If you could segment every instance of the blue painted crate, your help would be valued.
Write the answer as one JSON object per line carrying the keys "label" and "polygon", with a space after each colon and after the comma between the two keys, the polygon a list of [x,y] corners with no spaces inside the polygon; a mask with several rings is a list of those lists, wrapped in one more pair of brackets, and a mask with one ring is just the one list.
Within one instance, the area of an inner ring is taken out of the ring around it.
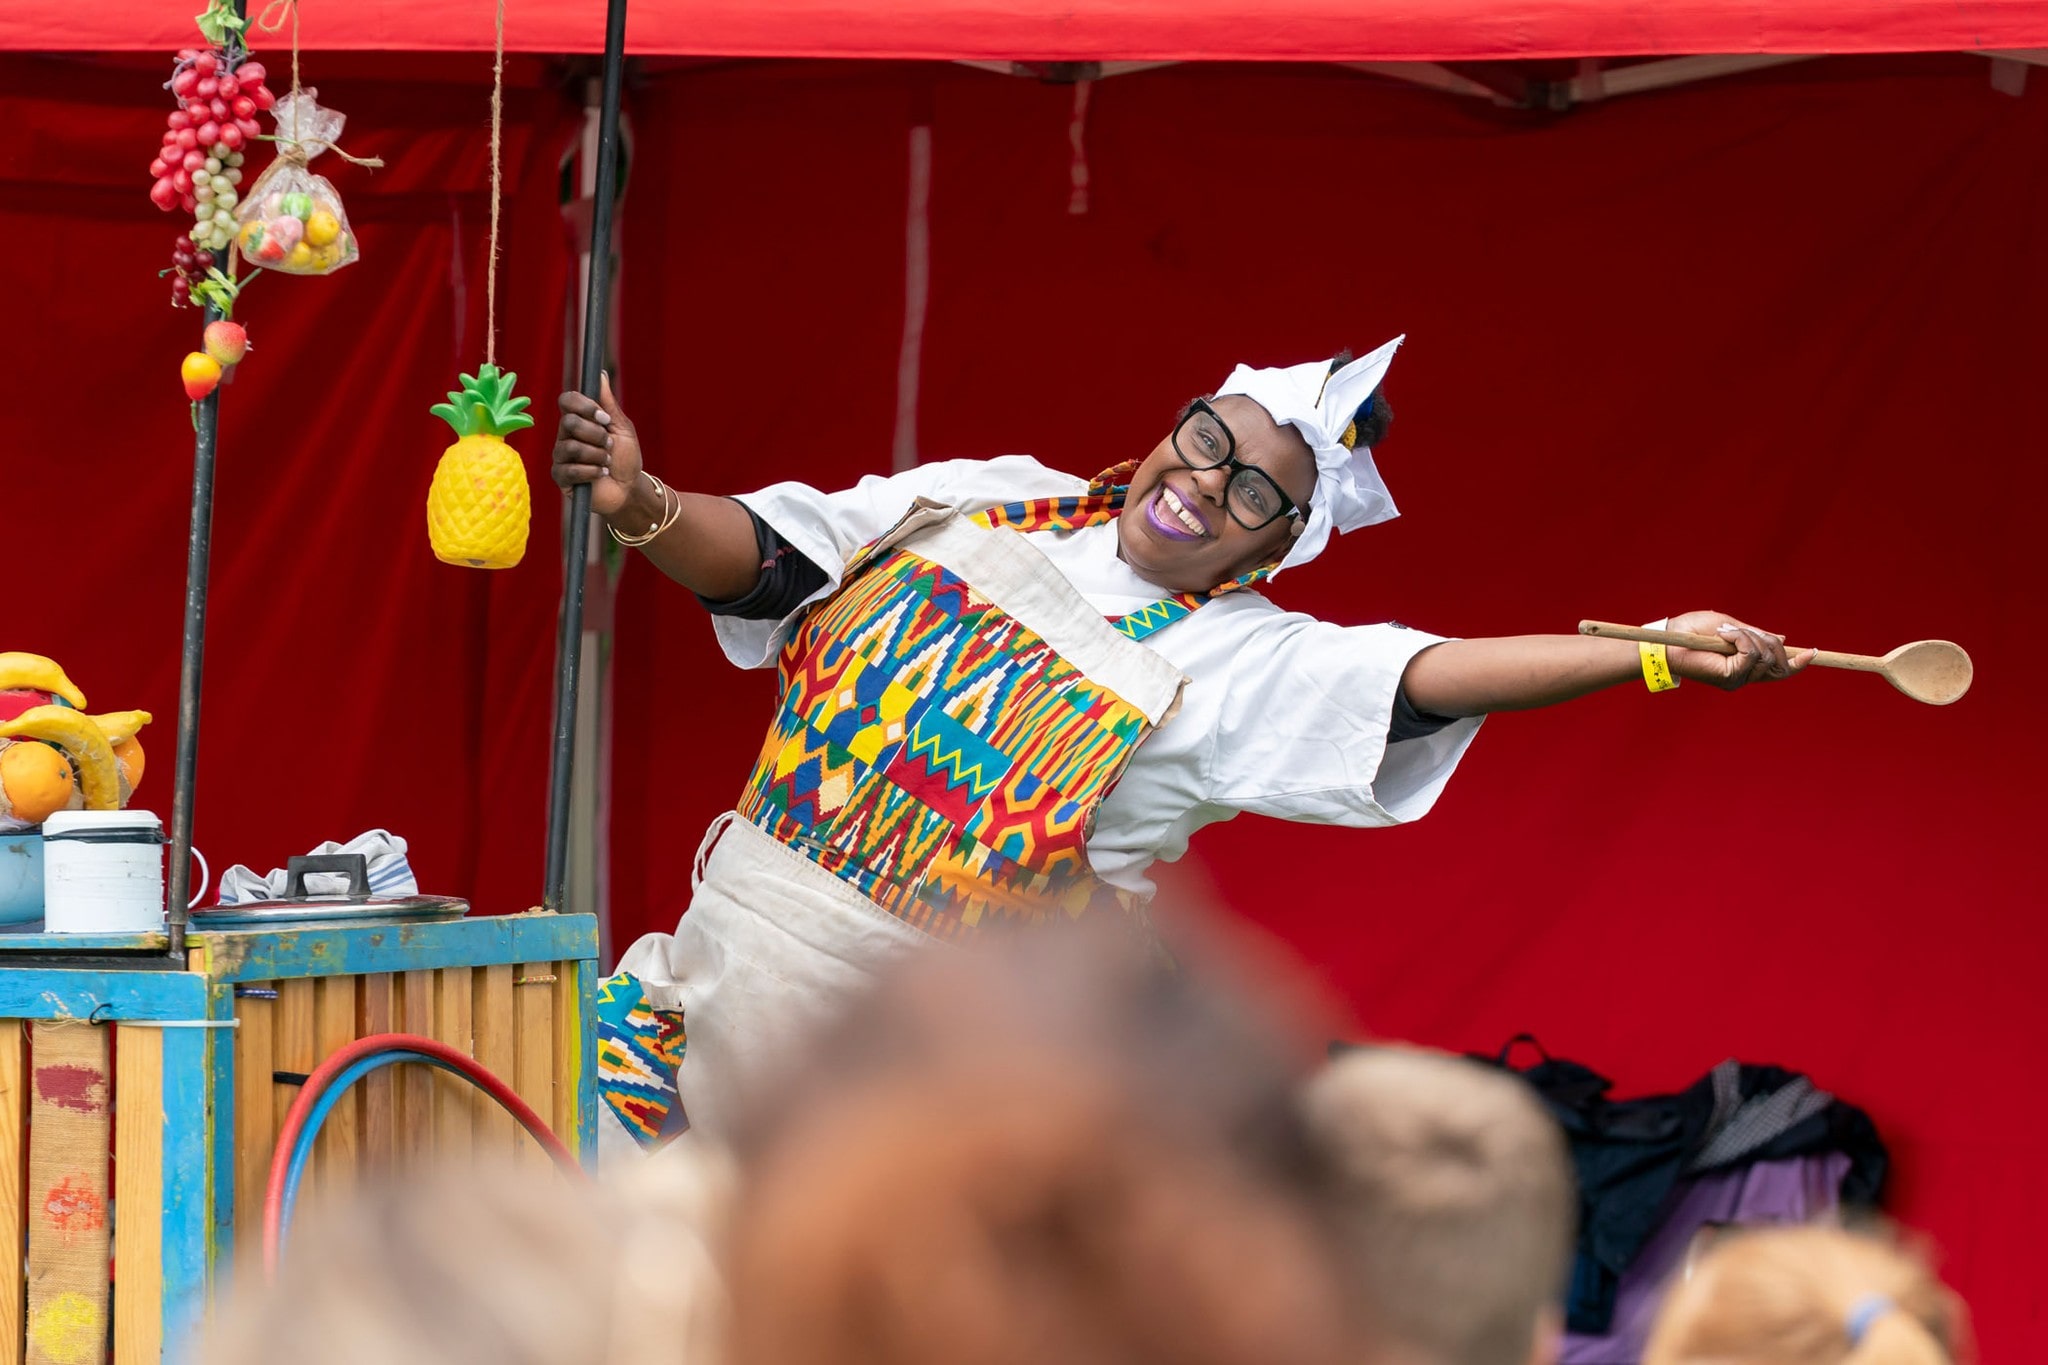
{"label": "blue painted crate", "polygon": [[[123,1114],[112,1197],[124,1214],[114,1230],[94,1231],[116,1258],[111,1307],[117,1354],[128,1360],[161,1358],[184,1342],[243,1239],[259,1235],[262,1185],[279,1123],[301,1076],[344,1043],[377,1031],[417,1032],[457,1045],[511,1083],[587,1162],[595,1159],[595,918],[537,913],[435,921],[376,921],[201,930],[191,935],[184,965],[169,961],[163,934],[86,936],[0,930],[0,1163],[23,1161],[33,1137],[26,1110],[44,1100],[33,1060],[37,1030],[106,1025],[128,1037],[113,1053],[110,1100]],[[346,1179],[353,1170],[499,1146],[514,1153],[525,1139],[483,1098],[433,1081],[417,1068],[394,1068],[368,1080],[338,1108],[315,1159],[328,1179]],[[0,1292],[23,1302],[22,1260],[0,1255]],[[32,1189],[10,1216],[19,1247],[41,1205]],[[161,1110],[161,1126],[135,1118]],[[157,1217],[133,1216],[154,1203]]]}

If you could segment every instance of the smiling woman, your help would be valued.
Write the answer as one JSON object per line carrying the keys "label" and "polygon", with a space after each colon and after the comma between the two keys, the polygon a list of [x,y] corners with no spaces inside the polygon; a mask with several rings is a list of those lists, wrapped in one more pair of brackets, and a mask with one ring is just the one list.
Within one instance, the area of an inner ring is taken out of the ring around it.
{"label": "smiling woman", "polygon": [[605,386],[599,402],[565,393],[553,468],[564,488],[586,483],[612,534],[702,599],[735,666],[779,668],[783,696],[735,809],[706,836],[692,903],[673,935],[648,935],[627,952],[602,1001],[604,1094],[621,1130],[650,1145],[688,1124],[719,1131],[777,1051],[898,954],[1002,925],[1110,913],[1142,927],[1152,862],[1178,858],[1200,827],[1248,812],[1313,823],[1385,827],[1428,812],[1489,712],[1546,705],[1640,677],[1655,692],[1689,678],[1727,689],[1800,671],[1779,638],[1712,611],[1674,618],[1672,627],[1731,640],[1732,656],[1573,635],[1455,641],[1394,625],[1343,627],[1280,609],[1254,589],[1264,579],[1317,557],[1332,538],[1397,515],[1371,453],[1391,421],[1381,385],[1401,338],[1365,356],[1277,368],[1239,367],[1214,394],[1191,403],[1147,455],[1085,481],[1023,457],[931,464],[834,493],[783,483],[734,500],[676,491],[647,470],[633,426]]}
{"label": "smiling woman", "polygon": [[[1277,562],[1287,543],[1304,532],[1315,475],[1313,456],[1299,433],[1279,425],[1249,397],[1235,396],[1191,402],[1169,438],[1153,451],[1133,478],[1127,506],[1135,506],[1142,515],[1119,519],[1119,554],[1149,580],[1184,591],[1205,591]],[[1236,437],[1238,428],[1247,434],[1242,445]]]}

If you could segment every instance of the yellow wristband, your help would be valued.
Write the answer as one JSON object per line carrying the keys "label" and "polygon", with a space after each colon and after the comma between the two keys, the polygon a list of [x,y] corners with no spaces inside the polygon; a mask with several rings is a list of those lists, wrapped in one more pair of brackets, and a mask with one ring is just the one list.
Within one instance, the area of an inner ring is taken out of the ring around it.
{"label": "yellow wristband", "polygon": [[1643,676],[1649,691],[1656,693],[1676,689],[1681,681],[1671,672],[1666,645],[1641,642],[1639,646]]}

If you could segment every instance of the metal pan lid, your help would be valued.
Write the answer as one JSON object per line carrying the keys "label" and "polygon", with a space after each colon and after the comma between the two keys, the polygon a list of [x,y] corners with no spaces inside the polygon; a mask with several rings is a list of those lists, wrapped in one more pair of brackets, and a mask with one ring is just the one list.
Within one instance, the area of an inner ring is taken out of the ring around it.
{"label": "metal pan lid", "polygon": [[451,919],[468,914],[469,902],[458,898],[434,896],[403,897],[311,897],[289,900],[271,900],[221,904],[192,911],[190,918],[195,928],[299,922],[392,919]]}

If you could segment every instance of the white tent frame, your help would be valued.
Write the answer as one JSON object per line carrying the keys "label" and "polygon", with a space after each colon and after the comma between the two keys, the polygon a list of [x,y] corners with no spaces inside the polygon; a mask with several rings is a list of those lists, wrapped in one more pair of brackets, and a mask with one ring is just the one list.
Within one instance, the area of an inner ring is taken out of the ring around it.
{"label": "white tent frame", "polygon": [[[1825,54],[1752,54],[1688,55],[1617,64],[1601,58],[1580,58],[1577,73],[1563,81],[1533,81],[1506,70],[1510,63],[1490,63],[1504,69],[1491,83],[1436,61],[1355,61],[1334,63],[1343,68],[1461,96],[1479,98],[1506,107],[1541,108],[1559,112],[1584,104],[1808,61]],[[956,64],[1000,74],[1076,84],[1180,64],[1172,61],[1125,61],[1046,63],[962,60]],[[2048,49],[2016,49],[1978,52],[1990,61],[1992,87],[2012,97],[2023,93],[2027,66],[2048,66]]]}

